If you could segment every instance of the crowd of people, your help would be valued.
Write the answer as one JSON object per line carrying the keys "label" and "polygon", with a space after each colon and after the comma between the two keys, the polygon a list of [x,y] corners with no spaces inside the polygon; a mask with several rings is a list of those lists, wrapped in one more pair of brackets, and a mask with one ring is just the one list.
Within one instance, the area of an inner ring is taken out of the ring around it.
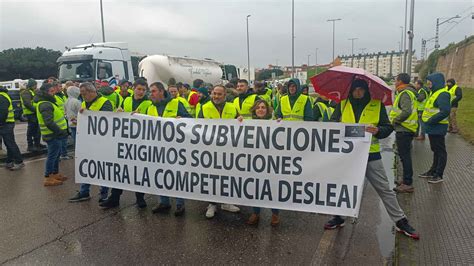
{"label": "crowd of people", "polygon": [[[356,79],[352,82],[348,98],[337,103],[320,94],[316,99],[308,94],[308,85],[300,85],[299,79],[292,79],[273,88],[264,82],[256,82],[251,89],[247,80],[234,80],[224,85],[209,84],[200,79],[194,80],[192,86],[171,80],[167,86],[160,82],[149,83],[141,77],[132,83],[124,80],[112,88],[107,81],[77,83],[70,81],[63,84],[51,77],[39,88],[34,80],[29,80],[25,89],[21,91],[21,102],[24,115],[28,122],[27,139],[28,151],[37,151],[45,148],[40,139],[47,143],[47,155],[44,174],[44,186],[59,186],[68,178],[60,173],[59,161],[72,158],[67,154],[68,135],[75,141],[78,114],[84,110],[112,112],[125,112],[172,118],[223,119],[251,119],[336,122],[365,124],[367,132],[373,134],[365,177],[378,193],[397,230],[417,240],[420,236],[409,223],[405,214],[398,203],[395,192],[414,192],[411,145],[414,138],[421,141],[428,135],[433,153],[433,164],[427,172],[419,175],[434,184],[442,181],[447,158],[444,138],[447,132],[457,133],[456,110],[463,93],[452,78],[445,82],[443,74],[435,73],[427,76],[426,87],[420,79],[412,86],[408,74],[402,73],[395,78],[396,96],[391,112],[387,113],[385,106],[378,100],[371,98],[368,83],[363,79]],[[5,167],[11,170],[21,169],[24,165],[22,157],[14,138],[14,124],[12,103],[6,89],[0,88],[0,134],[8,151]],[[388,179],[382,163],[379,140],[387,137],[395,130],[397,151],[402,163],[403,179],[399,181],[394,191],[390,189]],[[122,190],[113,188],[101,187],[98,201],[101,207],[107,209],[119,206]],[[91,199],[90,184],[81,184],[79,190],[68,201],[79,202]],[[160,196],[159,204],[152,209],[152,213],[168,213],[172,207],[170,197]],[[335,229],[344,226],[344,217],[335,216],[325,224],[325,229]],[[185,212],[185,199],[176,198],[175,216],[182,216]],[[251,225],[259,224],[260,208],[255,207],[247,222]],[[214,217],[218,209],[217,203],[210,202],[205,214],[208,219]],[[136,203],[139,208],[148,207],[143,194],[136,192]],[[221,204],[221,210],[239,213],[240,207],[230,204]],[[275,226],[280,223],[279,210],[272,209],[271,225]]]}

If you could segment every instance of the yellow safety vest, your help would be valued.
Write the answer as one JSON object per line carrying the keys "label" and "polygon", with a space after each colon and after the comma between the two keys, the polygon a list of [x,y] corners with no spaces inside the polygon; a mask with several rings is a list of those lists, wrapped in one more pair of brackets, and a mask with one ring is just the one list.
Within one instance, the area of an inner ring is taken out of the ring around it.
{"label": "yellow safety vest", "polygon": [[[190,105],[190,109],[189,114],[193,117],[197,116],[196,107],[197,106],[194,106]],[[189,105],[189,103],[192,95],[193,95],[197,93],[196,91],[190,91],[190,94],[189,92],[187,99]]]}
{"label": "yellow safety vest", "polygon": [[[23,96],[22,98],[20,93],[20,98],[22,109],[23,115],[35,114],[34,113],[34,112],[27,108],[26,107],[24,104]],[[30,94],[31,92],[31,103],[36,110],[36,104],[33,99],[34,99],[35,94],[34,90],[27,89]]]}
{"label": "yellow safety vest", "polygon": [[329,116],[327,117],[330,118],[327,105],[321,102],[316,102],[316,106],[317,106],[320,112],[321,116],[321,118],[317,121],[323,121],[324,116],[325,114]]}
{"label": "yellow safety vest", "polygon": [[[86,109],[94,111],[100,111],[100,110],[106,102],[110,101],[109,100],[102,96],[99,96],[89,107],[88,109],[86,106],[86,102],[84,101],[82,102],[81,107],[84,109]],[[113,104],[112,105],[113,107]]]}
{"label": "yellow safety vest", "polygon": [[252,116],[251,109],[253,106],[255,102],[257,95],[255,94],[254,94],[247,96],[244,100],[241,108],[240,106],[240,98],[238,97],[237,96],[234,100],[234,105],[238,112],[241,116],[247,119],[252,119]]}
{"label": "yellow safety vest", "polygon": [[[444,92],[448,92],[449,93],[446,87],[441,89],[440,89],[433,93],[427,101],[425,107],[425,108],[422,114],[422,120],[423,122],[427,122],[431,117],[440,112],[440,109],[434,106],[435,101],[436,101],[440,94]],[[448,117],[445,117],[444,119],[439,122],[439,124],[448,124]]]}
{"label": "yellow safety vest", "polygon": [[266,90],[266,94],[270,100],[271,101],[272,96],[273,92],[272,89],[268,88]]}
{"label": "yellow safety vest", "polygon": [[191,111],[191,107],[188,101],[189,100],[187,100],[184,98],[180,96],[177,96],[176,99],[180,100],[178,101],[182,103],[189,114],[191,114],[192,110]]}
{"label": "yellow safety vest", "polygon": [[67,122],[65,118],[64,111],[63,109],[59,107],[56,103],[54,103],[47,101],[41,101],[37,103],[36,108],[36,113],[40,129],[41,134],[43,137],[53,134],[54,132],[48,128],[45,124],[43,117],[39,110],[41,104],[46,103],[50,103],[53,107],[53,120],[56,125],[62,130],[67,130]]}
{"label": "yellow safety vest", "polygon": [[[101,94],[101,96],[105,98],[111,102],[114,111],[119,108],[122,104],[123,100],[123,97],[118,93],[114,92],[108,95],[105,95]],[[130,98],[132,97],[128,97],[126,98]]]}
{"label": "yellow safety vest", "polygon": [[57,106],[63,110],[63,111],[65,110],[64,107],[66,99],[64,97],[56,95],[53,96],[55,97]]}
{"label": "yellow safety vest", "polygon": [[447,89],[451,97],[450,100],[452,103],[456,97],[456,95],[455,94],[458,87],[457,84],[455,84],[449,89]]}
{"label": "yellow safety vest", "polygon": [[[366,105],[361,115],[358,123],[366,125],[377,126],[379,122],[380,118],[381,101],[373,99]],[[341,101],[340,105],[342,114],[341,123],[356,123],[353,109],[351,104],[349,100],[346,99]],[[372,136],[371,140],[371,144],[369,153],[375,153],[380,152],[380,144],[378,139]]]}
{"label": "yellow safety vest", "polygon": [[407,89],[404,90],[397,94],[396,98],[389,115],[389,119],[392,124],[394,120],[394,119],[402,113],[402,111],[399,106],[399,102],[402,94],[407,93],[409,96],[412,103],[412,110],[410,115],[406,120],[401,123],[402,126],[413,132],[416,132],[418,127],[417,103],[415,94],[411,91]]}
{"label": "yellow safety vest", "polygon": [[15,121],[14,116],[14,112],[11,98],[10,97],[6,92],[0,92],[0,95],[5,97],[9,102],[8,111],[8,115],[6,121],[8,123],[14,123]]}
{"label": "yellow safety vest", "polygon": [[237,111],[235,107],[232,103],[226,102],[223,109],[221,115],[211,100],[203,105],[202,106],[203,117],[207,119],[220,119],[218,118],[225,119],[232,119],[236,118],[237,114]]}
{"label": "yellow safety vest", "polygon": [[427,89],[421,88],[418,93],[419,94],[423,93],[425,94],[425,98],[422,102],[418,101],[417,100],[418,106],[417,110],[419,111],[423,111],[425,107],[426,103],[426,101],[427,101],[429,97],[429,93],[425,90]]}
{"label": "yellow safety vest", "polygon": [[133,97],[128,97],[124,100],[123,105],[124,109],[123,107],[124,112],[131,112],[136,111],[141,114],[146,114],[148,107],[152,104],[151,100],[143,100],[136,109],[137,110],[133,110]]}
{"label": "yellow safety vest", "polygon": [[[127,98],[132,96],[134,95],[134,91],[131,89],[127,89],[128,94],[129,92],[129,96],[127,96]],[[120,86],[116,86],[115,93],[118,93],[121,97],[120,91],[121,93],[121,89]],[[122,97],[123,99],[123,96]]]}
{"label": "yellow safety vest", "polygon": [[281,98],[281,112],[283,117],[282,118],[283,120],[294,121],[303,121],[304,119],[304,115],[305,107],[308,100],[309,102],[308,96],[301,94],[300,94],[298,98],[294,104],[292,109],[289,99],[289,97],[290,96],[286,95]]}
{"label": "yellow safety vest", "polygon": [[266,94],[262,94],[258,96],[265,101],[270,105],[271,105],[271,98],[272,97],[268,96],[268,94],[264,93]]}
{"label": "yellow safety vest", "polygon": [[[171,99],[167,104],[163,112],[162,117],[167,118],[176,118],[178,114],[178,112],[179,100],[175,99]],[[151,104],[147,109],[147,115],[154,116],[158,117],[159,115],[158,111],[155,105]]]}

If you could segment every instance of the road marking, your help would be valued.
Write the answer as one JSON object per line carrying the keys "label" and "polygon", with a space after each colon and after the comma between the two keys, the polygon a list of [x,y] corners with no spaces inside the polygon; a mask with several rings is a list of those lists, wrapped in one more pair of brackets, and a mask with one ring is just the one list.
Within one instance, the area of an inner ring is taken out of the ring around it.
{"label": "road marking", "polygon": [[330,262],[326,260],[329,258],[332,258],[331,253],[332,248],[334,245],[337,234],[339,230],[340,229],[336,229],[334,230],[325,230],[318,245],[317,249],[315,253],[312,258],[311,263],[313,265],[326,265]]}

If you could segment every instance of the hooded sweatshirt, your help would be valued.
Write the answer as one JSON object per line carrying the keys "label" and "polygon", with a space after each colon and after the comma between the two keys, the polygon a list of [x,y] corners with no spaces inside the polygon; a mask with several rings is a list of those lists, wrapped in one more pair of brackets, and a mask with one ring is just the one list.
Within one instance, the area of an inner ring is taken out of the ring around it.
{"label": "hooded sweatshirt", "polygon": [[[295,84],[297,88],[296,93],[292,95],[290,94],[289,89],[288,90],[288,95],[291,108],[293,108],[294,103],[295,103],[298,98],[302,93],[302,89],[300,83],[298,79],[291,79],[288,83],[288,87],[289,88],[291,84]],[[306,121],[314,121],[314,117],[313,110],[311,103],[312,102],[308,99],[305,106],[304,112],[304,116],[303,120]],[[283,118],[283,116],[281,110],[281,104],[278,104],[278,105],[275,111],[275,116],[278,118]]]}
{"label": "hooded sweatshirt", "polygon": [[[158,114],[160,117],[162,116],[166,106],[172,99],[170,94],[165,89],[164,94],[164,99],[158,102],[155,102],[151,103],[155,106],[156,106]],[[184,105],[180,102],[178,104],[178,109],[177,116],[179,116],[185,118],[191,118],[191,116],[187,111]]]}
{"label": "hooded sweatshirt", "polygon": [[[401,111],[401,112],[398,116],[394,118],[393,125],[396,132],[404,132],[411,133],[413,132],[401,125],[402,122],[406,121],[411,114],[412,112],[413,104],[411,99],[408,93],[403,93],[400,97],[400,99],[398,105]],[[397,88],[397,92],[400,93],[405,90],[408,90],[414,93],[415,97],[414,101],[415,99],[416,101],[417,92],[415,88],[410,84],[403,84]]]}
{"label": "hooded sweatshirt", "polygon": [[71,86],[67,89],[67,93],[68,97],[64,107],[65,109],[67,119],[70,127],[76,127],[77,125],[77,115],[79,111],[81,108],[81,101],[78,99],[80,95],[80,89],[75,86]]}
{"label": "hooded sweatshirt", "polygon": [[[449,116],[450,112],[451,105],[450,100],[451,95],[447,92],[442,92],[438,97],[434,103],[434,107],[440,108],[440,112],[431,117],[429,120],[424,123],[425,127],[425,132],[430,135],[443,135],[447,134],[448,124],[440,124],[439,122],[445,118]],[[431,81],[432,85],[431,89],[432,93],[434,93],[439,90],[445,88],[445,80],[443,74],[439,73],[433,73],[427,77],[427,80]]]}
{"label": "hooded sweatshirt", "polygon": [[[364,109],[371,99],[369,91],[366,83],[358,84],[356,80],[351,87],[348,98],[352,106],[356,123],[358,123],[361,115]],[[393,132],[393,127],[390,122],[385,107],[382,103],[381,105],[379,117],[379,122],[377,128],[379,129],[378,133],[373,136],[378,139],[382,139],[387,137]],[[335,122],[341,122],[342,116],[341,108],[345,107],[340,105],[342,103],[338,103],[333,114],[331,117],[330,121]],[[359,99],[352,98],[352,93],[354,89],[359,86],[365,87],[366,91],[363,98]],[[368,161],[378,160],[381,159],[381,155],[379,151],[378,153],[369,153]]]}

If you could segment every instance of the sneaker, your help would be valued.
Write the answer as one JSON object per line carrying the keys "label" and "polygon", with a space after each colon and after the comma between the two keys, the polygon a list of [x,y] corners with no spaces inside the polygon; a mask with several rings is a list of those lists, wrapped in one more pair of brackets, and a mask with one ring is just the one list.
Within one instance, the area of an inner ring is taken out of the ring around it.
{"label": "sneaker", "polygon": [[68,160],[73,159],[73,157],[68,155],[62,155],[64,156],[60,156],[60,160]]}
{"label": "sneaker", "polygon": [[68,178],[67,177],[62,175],[63,174],[57,173],[58,174],[53,174],[50,176],[57,180],[64,181],[66,181]]}
{"label": "sneaker", "polygon": [[72,203],[74,202],[78,202],[90,200],[91,197],[90,197],[89,193],[85,194],[81,194],[78,190],[76,194],[76,195],[68,200],[68,201]]}
{"label": "sneaker", "polygon": [[226,211],[236,213],[240,211],[240,208],[234,205],[230,204],[222,204],[221,207],[221,209]]}
{"label": "sneaker", "polygon": [[206,214],[206,218],[208,218],[209,219],[214,217],[217,209],[217,206],[214,204],[209,204],[207,208]]}
{"label": "sneaker", "polygon": [[108,197],[108,193],[99,193],[99,198],[98,202],[101,203],[105,202],[106,201]]}
{"label": "sneaker", "polygon": [[399,180],[395,180],[394,183],[395,184],[398,186],[399,186],[404,183],[402,182],[404,181]]}
{"label": "sneaker", "polygon": [[0,164],[0,167],[3,168],[9,169],[13,167],[14,165],[14,163],[12,162],[8,163],[4,163]]}
{"label": "sneaker", "polygon": [[17,164],[16,163],[11,167],[7,169],[10,169],[11,171],[15,171],[21,169],[26,165],[22,162],[23,163]]}
{"label": "sneaker", "polygon": [[170,211],[171,207],[171,205],[166,205],[161,203],[152,209],[152,213],[166,213]]}
{"label": "sneaker", "polygon": [[415,140],[424,141],[425,140],[425,136],[423,135],[421,135],[417,137],[416,136]]}
{"label": "sneaker", "polygon": [[410,226],[407,219],[405,218],[402,219],[396,222],[396,226],[395,227],[397,231],[398,232],[403,233],[403,234],[416,240],[417,240],[421,237],[419,235],[414,228]]}
{"label": "sneaker", "polygon": [[428,179],[428,183],[434,184],[439,183],[444,181],[442,177],[438,176],[434,176]]}
{"label": "sneaker", "polygon": [[410,193],[414,192],[414,187],[409,185],[403,184],[402,182],[402,184],[398,186],[393,189],[395,192],[402,193]]}
{"label": "sneaker", "polygon": [[177,207],[174,213],[175,216],[178,217],[183,216],[185,212],[185,210],[184,206],[181,205],[177,205]]}
{"label": "sneaker", "polygon": [[345,220],[339,216],[335,216],[324,225],[324,229],[329,230],[330,230],[342,227],[345,225]]}
{"label": "sneaker", "polygon": [[275,226],[279,225],[280,221],[279,216],[278,214],[272,214],[271,222],[271,226]]}
{"label": "sneaker", "polygon": [[44,180],[43,185],[46,186],[53,186],[62,185],[63,183],[62,181],[54,179],[53,177],[45,177]]}
{"label": "sneaker", "polygon": [[145,198],[141,198],[136,200],[136,204],[138,208],[142,209],[147,207],[147,204],[145,200],[143,199]]}
{"label": "sneaker", "polygon": [[37,146],[36,144],[36,148],[39,150],[42,150],[47,149],[47,145],[42,144],[38,144]]}
{"label": "sneaker", "polygon": [[253,213],[249,218],[246,223],[246,224],[251,225],[257,225],[259,222],[259,214]]}
{"label": "sneaker", "polygon": [[433,173],[430,171],[428,171],[422,174],[419,174],[419,177],[422,178],[429,178],[433,177]]}
{"label": "sneaker", "polygon": [[118,207],[120,203],[119,200],[115,199],[114,199],[111,197],[110,197],[98,205],[104,209],[108,209]]}

